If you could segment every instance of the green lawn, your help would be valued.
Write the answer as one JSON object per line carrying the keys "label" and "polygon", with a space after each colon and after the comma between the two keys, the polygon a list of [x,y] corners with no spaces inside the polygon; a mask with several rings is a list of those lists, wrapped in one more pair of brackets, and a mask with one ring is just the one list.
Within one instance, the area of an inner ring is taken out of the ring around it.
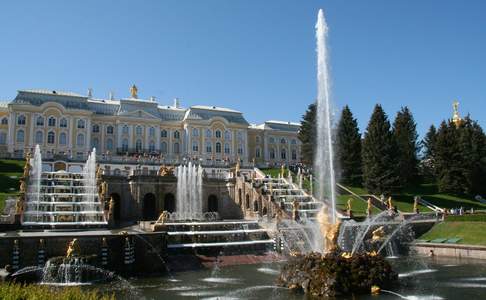
{"label": "green lawn", "polygon": [[19,180],[22,175],[23,171],[23,167],[25,163],[23,160],[0,160],[0,211],[4,209],[5,200],[9,197],[14,197],[17,195],[19,187]]}
{"label": "green lawn", "polygon": [[[336,204],[338,209],[340,209],[344,211],[347,209],[347,202],[350,197],[352,199],[351,204],[354,217],[355,216],[366,216],[367,212],[367,202],[364,201],[360,199],[355,198],[352,196],[348,194],[343,194],[345,195],[339,195],[337,198],[337,202]],[[376,214],[380,212],[381,211],[374,207],[372,207],[372,214]]]}
{"label": "green lawn", "polygon": [[480,245],[486,245],[486,235],[484,234],[486,231],[486,222],[464,221],[445,221],[437,224],[429,231],[423,235],[418,239],[423,240],[431,240],[439,238],[461,238],[461,240],[457,243],[461,244]]}

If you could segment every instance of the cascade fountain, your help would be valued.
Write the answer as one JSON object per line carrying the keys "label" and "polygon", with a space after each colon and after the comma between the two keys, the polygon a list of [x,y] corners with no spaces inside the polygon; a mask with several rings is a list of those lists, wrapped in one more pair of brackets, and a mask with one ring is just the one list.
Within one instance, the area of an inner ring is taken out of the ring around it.
{"label": "cascade fountain", "polygon": [[81,173],[62,171],[48,172],[42,170],[42,159],[39,145],[36,145],[34,155],[30,160],[31,167],[24,210],[22,216],[22,225],[32,227],[78,227],[103,226],[107,225],[96,189],[96,152],[94,148]]}
{"label": "cascade fountain", "polygon": [[176,169],[177,185],[176,208],[176,219],[183,220],[191,220],[200,219],[203,217],[202,208],[202,200],[203,196],[202,192],[203,166],[193,164],[190,162],[186,165],[181,165]]}

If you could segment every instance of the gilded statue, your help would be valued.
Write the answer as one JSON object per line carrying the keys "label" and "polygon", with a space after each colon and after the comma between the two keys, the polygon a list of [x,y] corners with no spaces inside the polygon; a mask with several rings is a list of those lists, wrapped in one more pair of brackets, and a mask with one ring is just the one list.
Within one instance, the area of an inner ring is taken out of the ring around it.
{"label": "gilded statue", "polygon": [[300,205],[299,203],[295,198],[292,202],[292,218],[294,221],[298,221],[300,219],[299,212],[299,210],[298,212]]}
{"label": "gilded statue", "polygon": [[238,175],[240,172],[240,161],[239,156],[238,158],[235,169],[235,176],[239,176]]}
{"label": "gilded statue", "polygon": [[418,204],[419,198],[417,195],[414,199],[413,210],[417,215],[419,212]]}
{"label": "gilded statue", "polygon": [[138,89],[135,84],[133,84],[130,89],[131,98],[137,99],[138,97]]}
{"label": "gilded statue", "polygon": [[170,217],[170,213],[167,211],[163,211],[160,215],[156,223],[160,223],[163,224],[167,221],[168,221]]}
{"label": "gilded statue", "polygon": [[27,188],[26,184],[24,180],[20,180],[20,193],[24,193],[25,195],[26,191],[26,187]]}
{"label": "gilded statue", "polygon": [[80,249],[79,244],[76,238],[75,238],[70,242],[69,242],[67,251],[66,252],[66,257],[71,257],[76,256],[80,254]]}
{"label": "gilded statue", "polygon": [[371,198],[368,198],[367,203],[367,215],[370,216],[372,215],[372,205]]}
{"label": "gilded statue", "polygon": [[108,214],[109,215],[109,219],[111,219],[114,213],[115,203],[114,199],[112,198],[114,197],[110,197],[109,203]]}
{"label": "gilded statue", "polygon": [[387,205],[389,210],[392,210],[393,208],[392,197],[390,196],[387,201],[388,203]]}
{"label": "gilded statue", "polygon": [[100,165],[98,163],[96,170],[96,178],[98,181],[101,180],[103,173],[103,171]]}
{"label": "gilded statue", "polygon": [[340,227],[341,223],[339,219],[336,219],[336,221],[333,225],[330,220],[329,211],[327,206],[323,206],[321,210],[318,215],[318,221],[320,225],[321,234],[324,238],[324,252],[329,253],[337,248],[337,240],[339,235]]}
{"label": "gilded statue", "polygon": [[174,168],[169,166],[161,165],[158,172],[159,176],[174,176]]}
{"label": "gilded statue", "polygon": [[383,226],[380,226],[372,232],[372,241],[377,241],[383,239],[384,235],[385,237],[385,232]]}
{"label": "gilded statue", "polygon": [[21,194],[17,199],[16,204],[16,214],[22,214],[24,207],[24,205],[25,195]]}
{"label": "gilded statue", "polygon": [[27,160],[23,170],[23,178],[25,179],[29,177],[31,168],[30,164]]}
{"label": "gilded statue", "polygon": [[102,181],[99,187],[99,194],[100,200],[104,200],[106,196],[108,189],[108,187],[106,181]]}
{"label": "gilded statue", "polygon": [[285,172],[285,167],[283,163],[281,166],[280,177],[283,178],[284,178]]}
{"label": "gilded statue", "polygon": [[348,198],[347,203],[347,212],[349,217],[352,218],[352,199],[350,198]]}

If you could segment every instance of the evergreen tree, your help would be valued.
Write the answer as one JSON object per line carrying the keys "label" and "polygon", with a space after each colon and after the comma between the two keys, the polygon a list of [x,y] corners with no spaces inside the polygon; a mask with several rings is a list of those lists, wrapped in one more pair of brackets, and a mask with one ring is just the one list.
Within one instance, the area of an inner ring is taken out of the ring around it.
{"label": "evergreen tree", "polygon": [[389,193],[399,184],[399,179],[397,175],[397,146],[392,132],[390,129],[390,124],[386,115],[381,106],[377,104],[371,117],[364,138],[362,148],[363,177],[365,187],[371,192],[376,194]]}
{"label": "evergreen tree", "polygon": [[418,181],[418,165],[419,161],[417,155],[419,148],[417,140],[418,136],[416,129],[416,124],[412,115],[408,107],[402,107],[402,109],[398,112],[393,125],[393,132],[398,148],[398,169],[401,170],[397,173],[399,176],[401,186],[408,186]]}
{"label": "evergreen tree", "polygon": [[343,109],[337,128],[336,137],[336,152],[338,167],[341,171],[340,178],[341,182],[351,184],[360,184],[362,180],[361,142],[361,135],[360,135],[357,122],[348,106],[346,105]]}
{"label": "evergreen tree", "polygon": [[306,112],[303,116],[301,123],[301,127],[298,135],[300,140],[302,144],[301,148],[302,154],[302,162],[306,164],[311,166],[313,161],[314,153],[314,149],[316,142],[316,104],[310,104]]}
{"label": "evergreen tree", "polygon": [[421,163],[422,169],[422,174],[428,177],[433,177],[435,173],[435,162],[434,158],[435,154],[435,144],[437,133],[436,127],[433,125],[431,125],[428,132],[424,138],[421,143],[424,149],[424,153],[423,158]]}

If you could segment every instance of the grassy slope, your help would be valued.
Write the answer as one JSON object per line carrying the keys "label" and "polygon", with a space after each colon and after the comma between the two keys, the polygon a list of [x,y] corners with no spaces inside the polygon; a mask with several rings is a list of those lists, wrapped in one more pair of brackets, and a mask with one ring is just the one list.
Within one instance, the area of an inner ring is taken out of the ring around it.
{"label": "grassy slope", "polygon": [[5,201],[8,197],[16,196],[18,192],[19,186],[19,180],[22,175],[23,169],[25,162],[21,160],[0,160],[0,210],[3,210],[4,205]]}
{"label": "grassy slope", "polygon": [[461,244],[482,245],[486,245],[486,235],[483,233],[486,232],[486,222],[462,221],[454,221],[450,222],[446,221],[437,224],[429,231],[420,237],[419,239],[426,240],[430,240],[440,238],[462,238],[458,243]]}
{"label": "grassy slope", "polygon": [[12,284],[0,283],[0,299],[9,300],[25,299],[26,300],[63,300],[67,299],[72,300],[108,300],[115,299],[114,295],[106,295],[96,290],[83,290],[78,287],[72,287],[54,288],[43,285],[30,285]]}

